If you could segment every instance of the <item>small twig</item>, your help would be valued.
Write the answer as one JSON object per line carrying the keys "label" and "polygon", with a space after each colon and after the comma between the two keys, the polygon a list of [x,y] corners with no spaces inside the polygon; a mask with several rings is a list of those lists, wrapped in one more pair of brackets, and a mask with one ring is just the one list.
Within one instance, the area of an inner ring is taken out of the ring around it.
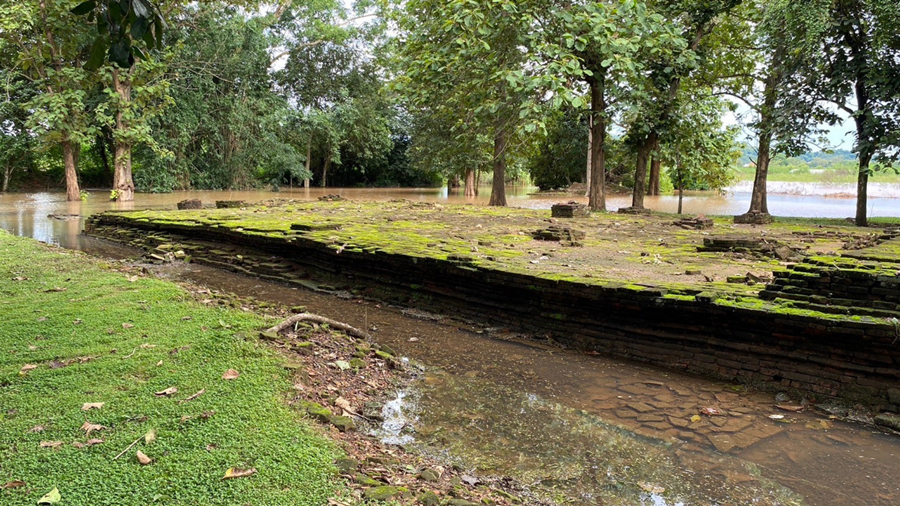
{"label": "small twig", "polygon": [[144,436],[142,436],[138,438],[133,442],[126,448],[116,456],[115,456],[113,460],[116,460],[136,445],[140,440],[144,438]]}
{"label": "small twig", "polygon": [[326,324],[335,329],[340,330],[354,337],[368,340],[372,339],[371,335],[361,330],[344,323],[340,322],[311,313],[299,313],[288,318],[277,325],[267,329],[267,332],[273,332],[277,333],[282,331],[301,321],[309,321],[321,324]]}
{"label": "small twig", "polygon": [[123,360],[127,359],[133,356],[138,348],[134,348],[132,352],[129,355],[122,357],[122,361]]}

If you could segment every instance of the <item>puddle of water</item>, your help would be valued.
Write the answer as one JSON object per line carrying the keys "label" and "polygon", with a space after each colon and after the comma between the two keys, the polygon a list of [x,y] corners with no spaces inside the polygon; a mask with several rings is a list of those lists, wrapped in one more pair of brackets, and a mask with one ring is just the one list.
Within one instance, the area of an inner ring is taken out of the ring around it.
{"label": "puddle of water", "polygon": [[418,401],[406,405],[407,423],[414,426],[417,442],[406,445],[427,453],[449,454],[456,464],[477,473],[513,476],[549,499],[580,504],[700,505],[723,504],[792,505],[806,504],[797,493],[765,476],[757,465],[731,456],[685,452],[677,445],[655,438],[641,436],[586,412],[548,401],[536,394],[510,389],[491,381],[439,372],[429,374],[414,386],[410,396]]}

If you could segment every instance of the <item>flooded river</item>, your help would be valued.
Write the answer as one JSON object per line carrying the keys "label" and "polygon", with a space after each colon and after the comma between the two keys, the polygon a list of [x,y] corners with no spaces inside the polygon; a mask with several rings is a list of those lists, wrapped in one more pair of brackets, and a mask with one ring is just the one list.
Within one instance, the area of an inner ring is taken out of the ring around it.
{"label": "flooded river", "polygon": [[[900,502],[900,437],[881,433],[861,424],[843,422],[811,409],[795,412],[775,409],[775,404],[800,404],[801,399],[777,399],[773,394],[748,391],[736,385],[697,378],[619,360],[579,354],[499,328],[465,325],[440,316],[381,306],[371,302],[300,290],[192,264],[171,264],[155,268],[159,275],[265,300],[307,306],[308,310],[361,327],[369,327],[377,340],[426,367],[424,375],[393,401],[395,431],[384,434],[476,473],[511,475],[560,503],[672,506],[753,505],[892,505]],[[0,196],[0,226],[11,232],[98,254],[128,255],[132,253],[80,235],[81,219],[49,220],[47,214],[85,215],[123,205],[103,202],[101,194],[92,195],[87,203],[66,204],[58,193]],[[135,208],[169,207],[186,198],[256,201],[271,198],[308,198],[303,190],[292,193],[227,192],[139,196]],[[462,197],[446,195],[446,190],[316,190],[309,197],[338,192],[349,198],[401,198],[466,202]],[[510,198],[512,206],[547,207],[562,197],[529,196],[523,188]],[[735,200],[696,196],[709,209],[730,209]],[[835,213],[852,214],[852,200],[800,197],[821,200],[825,206],[839,200]],[[653,199],[651,206],[669,206],[671,198]],[[737,211],[706,211],[713,215],[745,211],[743,204]],[[872,199],[879,203],[894,203],[895,199]],[[769,198],[774,212],[778,199]]]}
{"label": "flooded river", "polygon": [[[85,216],[108,210],[172,208],[181,200],[196,198],[210,205],[217,200],[242,200],[256,202],[275,198],[294,199],[314,199],[324,195],[337,194],[349,199],[378,200],[404,199],[435,202],[487,204],[491,188],[482,188],[479,197],[465,198],[460,191],[448,192],[447,188],[401,188],[379,189],[355,188],[313,188],[286,190],[277,193],[262,191],[218,191],[180,192],[165,194],[136,194],[136,201],[127,203],[109,202],[107,191],[93,191],[85,202],[65,202],[65,193],[0,193],[0,227],[13,233],[74,249],[85,249],[85,238],[79,235]],[[783,216],[845,218],[855,216],[855,201],[852,197],[853,185],[821,185],[786,183],[770,183],[769,207],[772,214]],[[750,196],[748,183],[739,183],[724,194],[709,192],[685,192],[684,209],[685,214],[728,215],[742,214],[748,210]],[[587,203],[587,198],[564,194],[536,194],[537,188],[522,186],[507,187],[509,206],[548,209],[554,203],[573,200]],[[870,183],[869,216],[900,216],[900,185]],[[649,209],[674,213],[677,209],[677,197],[671,194],[655,197],[646,197],[645,204]],[[631,196],[618,194],[607,196],[608,209],[613,210],[631,205]],[[46,219],[49,214],[74,216],[69,220]]]}

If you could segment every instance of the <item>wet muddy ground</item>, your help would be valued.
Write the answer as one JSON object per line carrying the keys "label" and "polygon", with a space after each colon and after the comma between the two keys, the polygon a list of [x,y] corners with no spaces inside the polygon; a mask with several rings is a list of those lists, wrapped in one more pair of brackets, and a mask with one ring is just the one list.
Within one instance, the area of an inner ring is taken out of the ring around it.
{"label": "wet muddy ground", "polygon": [[747,504],[888,505],[900,500],[900,438],[845,419],[856,417],[865,422],[865,414],[837,410],[839,418],[805,403],[803,399],[788,399],[740,387],[598,356],[585,355],[560,348],[556,343],[516,334],[488,325],[464,324],[442,316],[395,308],[356,298],[314,293],[195,265],[177,263],[154,267],[160,275],[287,305],[304,305],[309,310],[371,331],[377,341],[426,366],[428,374],[405,389],[403,402],[397,402],[408,444],[474,472],[511,475],[525,483],[540,486],[551,499],[578,504],[645,504],[664,505]]}

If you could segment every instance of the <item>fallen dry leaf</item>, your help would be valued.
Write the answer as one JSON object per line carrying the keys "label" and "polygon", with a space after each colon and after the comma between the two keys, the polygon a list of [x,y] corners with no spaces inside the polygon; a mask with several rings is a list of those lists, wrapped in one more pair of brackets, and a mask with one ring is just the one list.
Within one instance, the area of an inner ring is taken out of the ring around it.
{"label": "fallen dry leaf", "polygon": [[714,407],[704,407],[700,409],[700,413],[704,415],[711,416],[723,416],[723,415],[722,411]]}
{"label": "fallen dry leaf", "polygon": [[229,369],[223,374],[222,379],[227,380],[231,380],[235,379],[240,376],[239,372],[233,369]]}
{"label": "fallen dry leaf", "polygon": [[67,288],[63,287],[55,287],[43,291],[46,293],[57,292],[63,292],[67,290]]}
{"label": "fallen dry leaf", "polygon": [[90,439],[85,443],[89,446],[91,446],[104,443],[104,440],[96,438],[91,438],[93,439]]}
{"label": "fallen dry leaf", "polygon": [[23,487],[27,484],[24,481],[16,480],[15,481],[11,481],[1,486],[0,485],[0,489],[10,489]]}
{"label": "fallen dry leaf", "polygon": [[244,477],[250,476],[256,473],[258,471],[254,468],[247,469],[233,468],[229,468],[225,473],[222,479],[228,479]]}
{"label": "fallen dry leaf", "polygon": [[147,343],[143,343],[145,344],[141,344],[140,347],[142,349],[151,349],[156,347],[156,345]]}
{"label": "fallen dry leaf", "polygon": [[162,360],[159,360],[156,365],[157,367],[162,366],[163,362]]}
{"label": "fallen dry leaf", "polygon": [[130,323],[122,323],[123,330],[124,329],[129,329],[134,328],[135,325]]}
{"label": "fallen dry leaf", "polygon": [[798,405],[785,405],[779,404],[774,406],[777,408],[786,411],[794,412],[798,412],[802,411],[805,407]]}
{"label": "fallen dry leaf", "polygon": [[205,394],[205,389],[201,389],[201,390],[190,396],[181,401],[181,403],[184,403],[189,402],[197,398],[203,394],[204,392]]}
{"label": "fallen dry leaf", "polygon": [[344,410],[345,411],[352,412],[353,410],[350,404],[347,400],[342,397],[338,397],[334,402],[334,405]]}
{"label": "fallen dry leaf", "polygon": [[61,500],[61,495],[58,488],[54,487],[51,491],[46,494],[40,499],[37,502],[38,505],[43,504],[58,504]]}
{"label": "fallen dry leaf", "polygon": [[45,427],[41,425],[38,425],[28,430],[27,432],[32,433],[37,433],[45,431]]}
{"label": "fallen dry leaf", "polygon": [[178,389],[175,387],[170,387],[166,389],[155,393],[156,396],[166,396],[171,395],[178,392]]}
{"label": "fallen dry leaf", "polygon": [[131,283],[133,283],[139,279],[137,275],[133,275],[126,278],[127,281]]}
{"label": "fallen dry leaf", "polygon": [[86,436],[89,436],[91,432],[105,429],[105,427],[101,425],[97,424],[93,424],[87,421],[86,420],[80,428],[86,432]]}
{"label": "fallen dry leaf", "polygon": [[148,465],[154,461],[141,451],[139,449],[136,453],[136,457],[138,461],[141,465]]}
{"label": "fallen dry leaf", "polygon": [[53,448],[55,449],[61,447],[64,443],[60,441],[41,441],[40,443],[40,447],[43,448]]}
{"label": "fallen dry leaf", "polygon": [[101,402],[97,403],[84,403],[81,409],[83,411],[87,411],[93,409],[98,409],[102,408],[105,403],[104,402]]}
{"label": "fallen dry leaf", "polygon": [[82,443],[78,442],[74,442],[73,441],[72,446],[78,449],[81,449],[85,447],[86,446]]}
{"label": "fallen dry leaf", "polygon": [[27,364],[23,365],[19,372],[19,374],[24,375],[28,373],[28,372],[37,368],[39,366],[32,364]]}
{"label": "fallen dry leaf", "polygon": [[149,444],[153,443],[156,439],[157,435],[157,433],[156,429],[152,429],[146,433],[144,437],[145,443]]}

